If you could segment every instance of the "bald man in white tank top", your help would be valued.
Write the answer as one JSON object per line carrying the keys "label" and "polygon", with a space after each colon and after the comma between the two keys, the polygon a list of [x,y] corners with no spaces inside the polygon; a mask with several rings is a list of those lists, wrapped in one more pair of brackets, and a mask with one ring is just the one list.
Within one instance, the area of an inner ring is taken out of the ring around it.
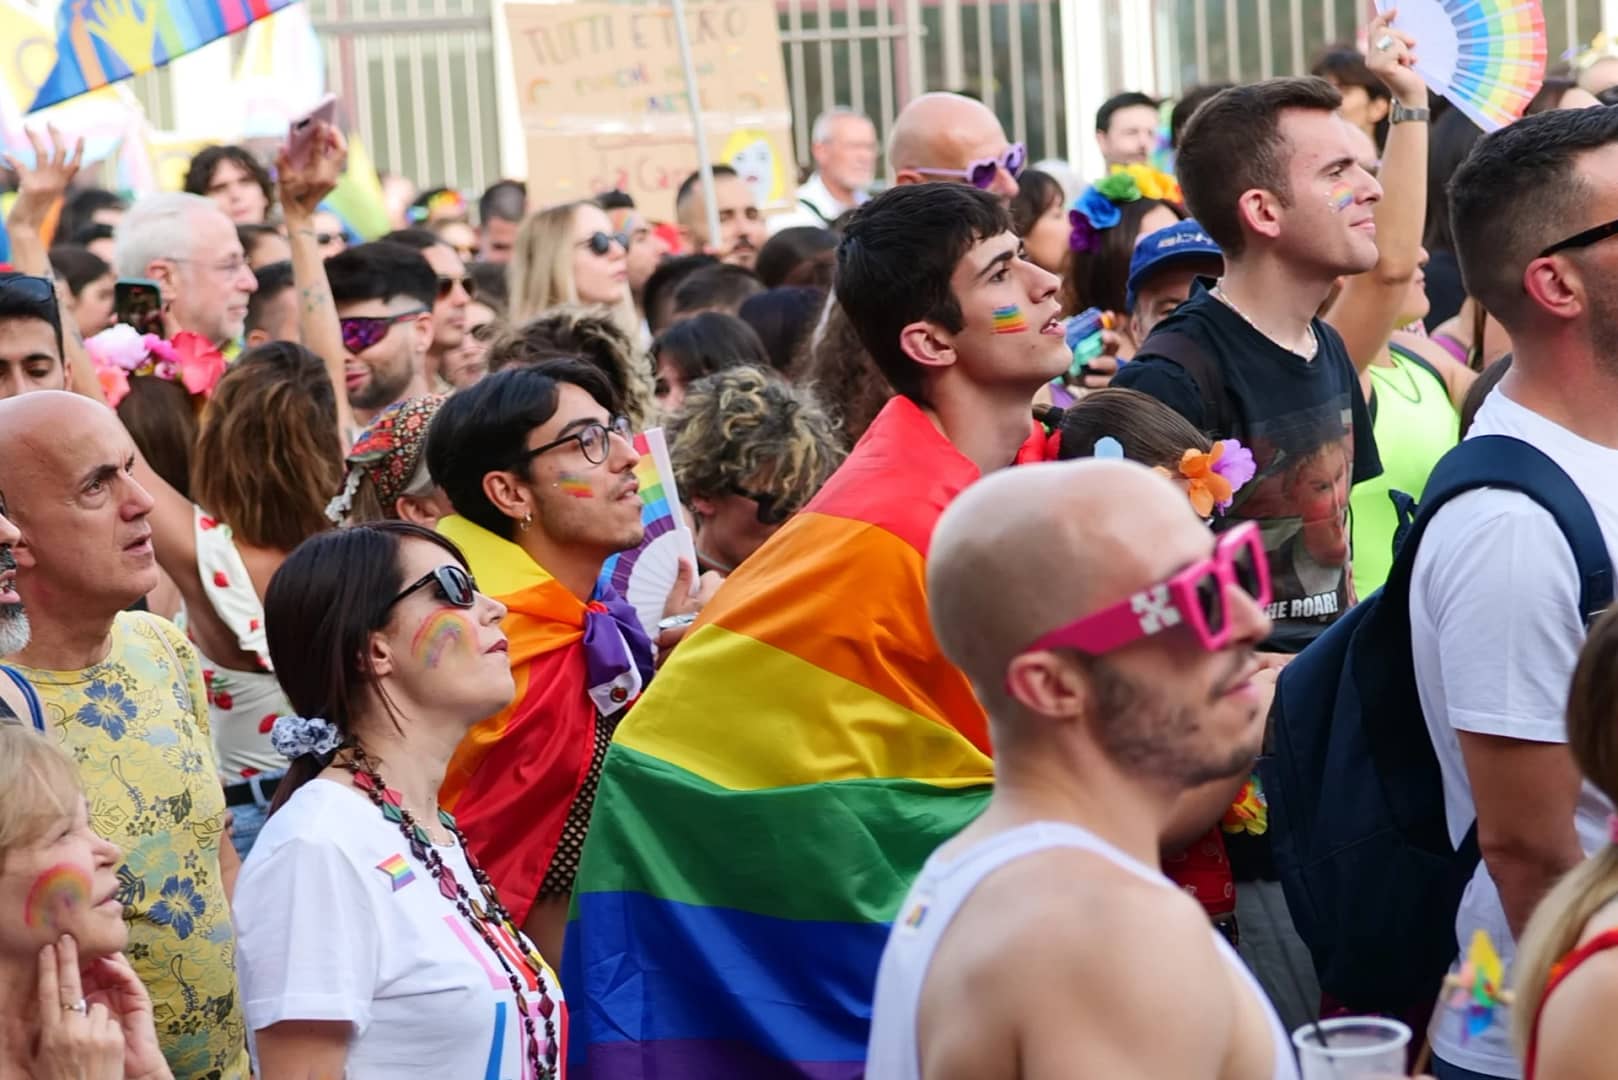
{"label": "bald man in white tank top", "polygon": [[1007,469],[970,487],[943,516],[930,546],[927,585],[932,623],[944,653],[970,677],[990,716],[998,780],[984,815],[933,856],[901,908],[880,966],[867,1077],[871,1080],[1293,1080],[1298,1073],[1285,1032],[1260,989],[1193,899],[1175,888],[1157,869],[1159,847],[1171,823],[1199,816],[1205,830],[1228,805],[1260,748],[1273,679],[1253,656],[1268,632],[1262,548],[1233,529],[1216,542],[1175,485],[1140,466],[1120,461],[1085,461]]}

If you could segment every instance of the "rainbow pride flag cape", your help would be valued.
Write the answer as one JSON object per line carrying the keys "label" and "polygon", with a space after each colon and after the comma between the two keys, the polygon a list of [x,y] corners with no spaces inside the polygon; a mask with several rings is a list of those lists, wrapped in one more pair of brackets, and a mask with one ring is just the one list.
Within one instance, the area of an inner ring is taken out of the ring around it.
{"label": "rainbow pride flag cape", "polygon": [[516,693],[511,706],[469,730],[447,767],[439,802],[453,814],[517,925],[525,922],[561,837],[568,814],[587,777],[598,737],[597,714],[611,715],[633,703],[653,672],[652,648],[632,609],[609,590],[598,590],[589,603],[579,600],[516,545],[456,515],[439,520],[438,531],[459,545],[482,592],[505,603],[509,612],[501,624],[508,637]]}
{"label": "rainbow pride flag cape", "polygon": [[564,952],[564,986],[573,1012],[572,1075],[607,1080],[737,1077],[839,1079],[863,1075],[875,977],[888,929],[907,890],[933,850],[971,821],[987,802],[992,774],[986,719],[965,677],[941,655],[928,623],[923,572],[930,536],[945,506],[980,474],[910,401],[898,397],[888,404],[822,492],[733,574],[619,729],[607,758],[580,870]]}
{"label": "rainbow pride flag cape", "polygon": [[63,0],[58,13],[57,60],[35,97],[30,112],[157,67],[214,40],[242,30],[252,22],[288,5],[292,0]]}

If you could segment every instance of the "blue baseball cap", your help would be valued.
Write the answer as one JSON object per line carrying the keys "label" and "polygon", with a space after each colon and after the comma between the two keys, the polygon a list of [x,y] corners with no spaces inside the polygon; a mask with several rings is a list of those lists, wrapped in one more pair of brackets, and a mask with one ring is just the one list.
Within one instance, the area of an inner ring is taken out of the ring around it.
{"label": "blue baseball cap", "polygon": [[1137,291],[1147,277],[1167,266],[1187,260],[1222,258],[1222,250],[1195,220],[1185,220],[1147,235],[1139,240],[1132,256],[1126,290],[1126,307],[1133,313]]}

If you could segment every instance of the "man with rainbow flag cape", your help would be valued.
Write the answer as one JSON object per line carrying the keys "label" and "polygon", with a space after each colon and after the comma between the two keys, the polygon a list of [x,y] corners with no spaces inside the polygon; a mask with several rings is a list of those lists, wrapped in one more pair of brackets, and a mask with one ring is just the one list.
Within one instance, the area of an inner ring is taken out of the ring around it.
{"label": "man with rainbow flag cape", "polygon": [[[508,908],[552,964],[556,960],[577,864],[603,757],[618,721],[652,677],[654,651],[631,606],[598,580],[604,560],[641,542],[641,503],[633,470],[638,461],[610,386],[598,370],[579,360],[560,360],[503,371],[447,399],[435,418],[425,446],[429,471],[457,511],[437,527],[460,546],[482,591],[507,605],[504,621],[517,693],[509,707],[470,730],[447,768],[439,800],[456,818]],[[432,641],[416,643],[431,656]]]}
{"label": "man with rainbow flag cape", "polygon": [[986,801],[993,773],[985,717],[965,677],[941,655],[929,628],[923,576],[930,533],[948,502],[982,474],[1043,451],[1044,439],[1030,439],[1029,404],[1037,388],[1067,368],[1055,278],[1026,260],[1000,201],[965,184],[898,186],[868,203],[848,229],[838,251],[838,291],[849,320],[897,393],[817,497],[734,573],[618,731],[602,775],[564,949],[564,986],[574,1009],[572,1074],[626,1080],[660,1077],[839,1078],[862,1075],[877,964],[895,910],[932,849],[973,819]]}

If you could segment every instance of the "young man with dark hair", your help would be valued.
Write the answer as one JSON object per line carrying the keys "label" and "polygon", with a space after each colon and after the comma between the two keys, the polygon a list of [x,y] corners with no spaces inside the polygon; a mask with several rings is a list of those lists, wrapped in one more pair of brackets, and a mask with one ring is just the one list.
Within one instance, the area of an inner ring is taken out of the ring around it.
{"label": "young man with dark hair", "polygon": [[724,263],[697,269],[682,280],[674,290],[671,310],[672,322],[706,311],[715,311],[736,316],[742,303],[750,297],[764,291],[763,283],[752,270]]}
{"label": "young man with dark hair", "polygon": [[[1025,259],[1001,199],[963,183],[898,186],[872,199],[857,213],[839,248],[838,279],[847,317],[899,392],[819,494],[738,568],[624,725],[605,766],[564,960],[573,1007],[575,1044],[594,1069],[611,1075],[802,1076],[801,1061],[816,1062],[816,1075],[853,1075],[863,1062],[872,988],[886,922],[930,849],[960,826],[993,774],[984,715],[965,677],[943,657],[926,624],[923,578],[930,534],[945,506],[972,480],[1013,463],[1030,441],[1029,401],[1072,360],[1062,338],[1057,278]],[[723,821],[724,844],[696,841]]]}
{"label": "young man with dark hair", "polygon": [[439,291],[434,271],[420,252],[396,243],[377,241],[356,246],[325,261],[325,269],[346,352],[344,375],[347,397],[359,427],[367,426],[379,411],[398,401],[431,393],[424,360],[432,341],[433,323],[430,311]]}
{"label": "young man with dark hair", "polygon": [[1116,95],[1104,102],[1097,113],[1095,128],[1096,139],[1109,168],[1148,163],[1157,141],[1159,102],[1143,92],[1127,91]]}
{"label": "young man with dark hair", "polygon": [[432,305],[433,338],[425,359],[425,371],[430,385],[438,383],[446,362],[465,340],[469,307],[476,294],[476,287],[461,256],[439,234],[423,228],[408,228],[387,234],[381,240],[403,245],[419,251],[436,276],[436,293]]}
{"label": "young man with dark hair", "polygon": [[[1564,715],[1571,675],[1586,634],[1579,612],[1580,580],[1568,543],[1549,513],[1525,494],[1486,487],[1460,495],[1437,511],[1421,541],[1411,580],[1410,617],[1418,691],[1441,767],[1451,841],[1458,844],[1475,821],[1482,858],[1455,918],[1461,943],[1484,930],[1508,964],[1533,907],[1564,873],[1607,844],[1612,806],[1581,776],[1568,750]],[[1482,139],[1451,181],[1451,217],[1466,289],[1507,329],[1513,344],[1512,369],[1486,399],[1467,437],[1506,435],[1527,442],[1552,459],[1583,492],[1616,563],[1618,552],[1618,284],[1618,109],[1592,108],[1531,116]],[[1521,1076],[1505,1031],[1491,1029],[1464,1042],[1453,1024],[1435,1024],[1431,1033],[1439,1079]]]}
{"label": "young man with dark hair", "polygon": [[275,199],[274,185],[268,170],[245,147],[234,145],[215,145],[204,148],[191,159],[183,185],[184,192],[211,198],[234,224],[263,224]]}
{"label": "young man with dark hair", "polygon": [[[565,358],[499,371],[449,398],[434,418],[424,450],[429,472],[456,510],[440,520],[437,529],[460,546],[475,577],[510,610],[504,620],[517,692],[512,705],[468,735],[447,769],[441,799],[458,820],[509,909],[546,956],[557,957],[604,750],[620,719],[652,677],[653,648],[632,607],[600,579],[604,561],[643,540],[642,503],[634,470],[640,459],[618,401],[604,374],[585,362]],[[678,579],[665,614],[692,611],[693,570]]]}
{"label": "young man with dark hair", "polygon": [[749,269],[754,266],[758,253],[768,238],[767,226],[758,208],[752,189],[730,165],[716,164],[712,168],[718,222],[720,236],[710,237],[706,201],[699,172],[694,172],[681,183],[676,194],[676,217],[682,233],[692,250],[711,253],[724,262]]}
{"label": "young man with dark hair", "polygon": [[649,331],[655,336],[674,320],[675,291],[687,278],[706,267],[718,265],[718,261],[714,256],[706,254],[689,254],[666,258],[648,278],[642,295]]}
{"label": "young man with dark hair", "polygon": [[256,271],[258,287],[249,300],[244,342],[247,348],[274,341],[300,341],[299,313],[291,261],[267,264]]}
{"label": "young man with dark hair", "polygon": [[[1194,218],[1224,253],[1223,277],[1198,281],[1189,299],[1160,322],[1112,383],[1156,396],[1215,439],[1236,438],[1253,453],[1258,473],[1215,526],[1223,531],[1253,521],[1260,526],[1273,584],[1268,651],[1299,651],[1357,600],[1350,567],[1349,487],[1382,471],[1358,374],[1337,332],[1315,316],[1340,275],[1366,272],[1378,262],[1373,207],[1382,194],[1379,184],[1358,162],[1354,132],[1336,112],[1341,96],[1322,80],[1307,78],[1272,80],[1225,90],[1198,108],[1183,138],[1177,162],[1178,176]],[[1239,835],[1229,841],[1243,951],[1291,1029],[1314,1015],[1318,1004],[1309,956],[1291,924],[1264,836]]]}
{"label": "young man with dark hair", "polygon": [[527,191],[524,182],[513,180],[499,180],[488,188],[479,199],[480,248],[478,253],[480,261],[504,264],[510,260],[517,231],[527,211]]}
{"label": "young man with dark hair", "polygon": [[48,278],[0,271],[0,399],[38,390],[63,390],[68,388],[68,375],[63,348],[63,334],[56,292]]}

